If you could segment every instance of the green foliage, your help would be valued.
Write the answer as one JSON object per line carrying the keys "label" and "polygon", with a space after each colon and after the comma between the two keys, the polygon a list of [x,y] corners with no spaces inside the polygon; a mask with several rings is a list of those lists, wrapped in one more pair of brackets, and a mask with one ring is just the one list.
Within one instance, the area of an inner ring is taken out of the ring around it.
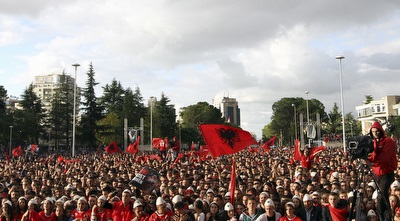
{"label": "green foliage", "polygon": [[117,82],[114,78],[112,82],[110,85],[106,84],[103,88],[103,95],[100,99],[102,105],[103,104],[105,109],[105,113],[116,113],[120,118],[122,115],[123,105],[124,97],[123,99],[124,94],[124,90],[120,82]]}
{"label": "green foliage", "polygon": [[337,103],[334,103],[334,105],[331,111],[329,112],[328,117],[326,123],[326,128],[327,133],[331,133],[336,134],[340,129],[341,131],[342,120],[342,116],[337,105]]}
{"label": "green foliage", "polygon": [[91,63],[88,70],[87,75],[86,88],[83,89],[82,95],[83,99],[81,112],[82,110],[81,120],[79,125],[79,129],[80,133],[78,136],[80,141],[83,146],[87,146],[91,148],[96,147],[99,143],[96,137],[96,133],[99,129],[99,127],[96,123],[103,118],[103,105],[99,104],[98,99],[95,94],[95,86],[99,84],[94,79],[95,74],[94,69],[92,63]]}
{"label": "green foliage", "polygon": [[51,107],[50,111],[46,120],[46,124],[47,124],[53,140],[54,140],[54,145],[56,149],[61,147],[65,147],[72,146],[72,136],[73,102],[73,90],[74,83],[69,81],[70,78],[67,78],[63,72],[60,79],[61,83],[60,87],[56,89],[51,102]]}
{"label": "green foliage", "polygon": [[98,130],[96,134],[96,138],[103,144],[107,145],[111,142],[116,141],[121,144],[122,138],[122,133],[123,129],[121,124],[121,120],[116,113],[111,112],[107,114],[104,118],[98,121],[97,124],[98,125],[100,129]]}
{"label": "green foliage", "polygon": [[198,126],[203,123],[208,124],[221,124],[225,121],[219,109],[211,105],[206,102],[198,102],[197,104],[188,106],[183,108],[180,113],[180,116],[182,120],[181,124],[182,142],[189,144],[193,141],[196,143],[203,140],[202,139],[201,135],[198,129]]}

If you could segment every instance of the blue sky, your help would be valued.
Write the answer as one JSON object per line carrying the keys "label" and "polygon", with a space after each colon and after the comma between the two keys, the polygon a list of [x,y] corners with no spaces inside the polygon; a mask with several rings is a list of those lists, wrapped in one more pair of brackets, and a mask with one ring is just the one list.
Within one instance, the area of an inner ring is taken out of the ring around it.
{"label": "blue sky", "polygon": [[163,91],[178,109],[201,101],[212,103],[213,98],[229,95],[238,99],[241,110],[242,128],[260,136],[262,127],[270,122],[272,104],[284,97],[305,97],[304,91],[310,91],[309,98],[315,98],[323,102],[328,113],[336,101],[340,107],[339,74],[337,55],[345,56],[343,63],[345,112],[355,112],[355,106],[362,104],[366,94],[378,99],[386,95],[399,95],[400,21],[400,2],[395,0],[387,1],[357,0],[351,1],[291,1],[287,0],[219,1],[204,0],[200,1],[172,0],[141,1],[133,0],[74,0],[68,1],[34,0],[21,4],[13,0],[2,0],[0,4],[0,85],[4,86],[9,95],[19,96],[32,80],[35,75],[66,72],[73,75],[73,63],[81,64],[78,73],[78,86],[84,86],[88,65],[92,61],[96,73],[95,78],[100,84],[97,90],[99,96],[102,91],[101,86],[108,84],[115,78],[126,88],[139,86],[146,101],[151,96],[159,97]]}

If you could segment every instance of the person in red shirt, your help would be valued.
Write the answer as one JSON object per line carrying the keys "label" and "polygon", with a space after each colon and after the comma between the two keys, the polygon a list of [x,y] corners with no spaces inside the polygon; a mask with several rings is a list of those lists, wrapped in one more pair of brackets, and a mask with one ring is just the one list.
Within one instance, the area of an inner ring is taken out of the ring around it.
{"label": "person in red shirt", "polygon": [[142,202],[140,200],[136,200],[133,205],[133,211],[134,213],[131,220],[134,221],[147,221],[149,220],[149,216],[144,210]]}
{"label": "person in red shirt", "polygon": [[53,201],[49,199],[45,199],[42,203],[43,203],[43,210],[39,212],[39,214],[43,219],[45,221],[55,221],[57,220],[57,216],[56,215],[53,211]]}
{"label": "person in red shirt", "polygon": [[154,213],[150,215],[149,220],[150,221],[171,221],[173,216],[173,213],[167,208],[167,204],[165,200],[161,197],[158,197],[156,201],[156,205],[157,209]]}
{"label": "person in red shirt", "polygon": [[129,189],[125,189],[122,193],[122,199],[119,201],[113,203],[113,207],[112,216],[113,221],[130,221],[129,218],[130,217],[132,216],[133,210],[132,212],[133,204],[131,198],[132,193]]}
{"label": "person in red shirt", "polygon": [[[92,213],[91,218],[92,221],[112,221],[112,210],[103,207],[104,204],[107,199],[106,198],[103,194],[102,197],[101,195],[97,200],[97,205],[94,205],[92,209]],[[93,219],[94,218],[96,219]]]}
{"label": "person in red shirt", "polygon": [[[331,221],[329,220],[336,221],[347,221],[348,215],[348,205],[339,205],[339,196],[336,192],[331,192],[329,196],[329,204],[322,209],[322,220],[325,221]],[[346,202],[345,200],[341,200],[342,202]]]}
{"label": "person in red shirt", "polygon": [[72,211],[72,215],[71,217],[73,221],[90,221],[90,217],[91,213],[90,209],[88,207],[87,201],[85,197],[80,197],[78,200],[77,204],[77,208]]}
{"label": "person in red shirt", "polygon": [[388,220],[392,220],[390,209],[388,206],[389,204],[389,192],[391,183],[394,182],[394,171],[397,170],[397,164],[396,145],[394,141],[390,138],[386,136],[385,132],[379,122],[374,122],[371,127],[369,135],[373,140],[373,145],[374,149],[372,153],[367,159],[373,164],[371,168],[377,179],[377,182],[382,192],[382,193],[378,195],[377,204],[377,208],[381,219]]}

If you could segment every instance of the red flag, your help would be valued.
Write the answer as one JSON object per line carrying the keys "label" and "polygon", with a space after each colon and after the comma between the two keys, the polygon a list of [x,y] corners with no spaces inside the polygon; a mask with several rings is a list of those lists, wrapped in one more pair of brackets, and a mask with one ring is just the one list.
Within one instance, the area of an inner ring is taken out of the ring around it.
{"label": "red flag", "polygon": [[106,152],[110,154],[110,153],[114,153],[119,152],[119,148],[117,142],[115,141],[107,145],[104,149]]}
{"label": "red flag", "polygon": [[321,152],[325,149],[325,146],[320,146],[318,147],[311,148],[313,149],[310,151],[310,156],[314,156]]}
{"label": "red flag", "polygon": [[136,154],[138,152],[139,148],[140,137],[139,135],[134,143],[130,143],[128,147],[126,148],[126,152]]}
{"label": "red flag", "polygon": [[6,154],[5,152],[5,156],[8,163],[10,163],[11,162],[10,157],[7,152]]}
{"label": "red flag", "polygon": [[300,147],[300,142],[301,141],[297,140],[296,139],[295,144],[294,157],[293,155],[294,160],[301,160]]}
{"label": "red flag", "polygon": [[231,172],[230,189],[230,202],[233,206],[234,204],[234,196],[235,188],[236,182],[235,184],[236,178],[235,169],[236,167],[235,160],[236,159],[232,158],[232,165]]}
{"label": "red flag", "polygon": [[58,164],[62,164],[60,163],[64,162],[64,157],[60,156],[58,156],[57,160],[58,158]]}
{"label": "red flag", "polygon": [[19,146],[18,147],[12,150],[12,154],[14,157],[18,157],[22,155],[23,151],[22,152],[22,148],[23,147]]}
{"label": "red flag", "polygon": [[164,140],[161,138],[152,138],[152,147],[158,149],[160,149],[161,145],[163,145]]}
{"label": "red flag", "polygon": [[195,148],[194,141],[192,141],[191,146],[190,150],[191,149],[193,152]]}
{"label": "red flag", "polygon": [[274,145],[275,143],[276,136],[274,136],[266,142],[262,147],[266,152],[269,152],[270,151],[270,147]]}
{"label": "red flag", "polygon": [[35,152],[37,149],[38,145],[36,144],[31,144],[30,146],[30,150],[31,152]]}
{"label": "red flag", "polygon": [[242,150],[249,146],[258,143],[254,139],[249,132],[241,129],[230,126],[215,124],[204,124],[199,126],[203,137],[209,149],[212,156],[215,157],[223,155],[233,154]]}

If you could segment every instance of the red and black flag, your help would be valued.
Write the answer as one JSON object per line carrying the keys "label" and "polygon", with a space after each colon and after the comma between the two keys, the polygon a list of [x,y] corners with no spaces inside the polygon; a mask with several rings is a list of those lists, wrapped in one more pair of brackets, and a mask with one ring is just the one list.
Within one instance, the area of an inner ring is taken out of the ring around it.
{"label": "red and black flag", "polygon": [[23,151],[21,146],[18,146],[18,147],[12,150],[12,154],[14,157],[18,157],[22,155]]}
{"label": "red and black flag", "polygon": [[230,126],[217,124],[204,124],[199,126],[203,137],[206,143],[209,148],[211,155],[214,157],[225,155],[233,154],[242,150],[252,145],[257,143],[254,139],[249,132],[241,129]]}
{"label": "red and black flag", "polygon": [[105,147],[104,149],[107,153],[111,154],[109,153],[114,153],[119,152],[119,148],[117,142],[115,141],[113,142],[112,142]]}

